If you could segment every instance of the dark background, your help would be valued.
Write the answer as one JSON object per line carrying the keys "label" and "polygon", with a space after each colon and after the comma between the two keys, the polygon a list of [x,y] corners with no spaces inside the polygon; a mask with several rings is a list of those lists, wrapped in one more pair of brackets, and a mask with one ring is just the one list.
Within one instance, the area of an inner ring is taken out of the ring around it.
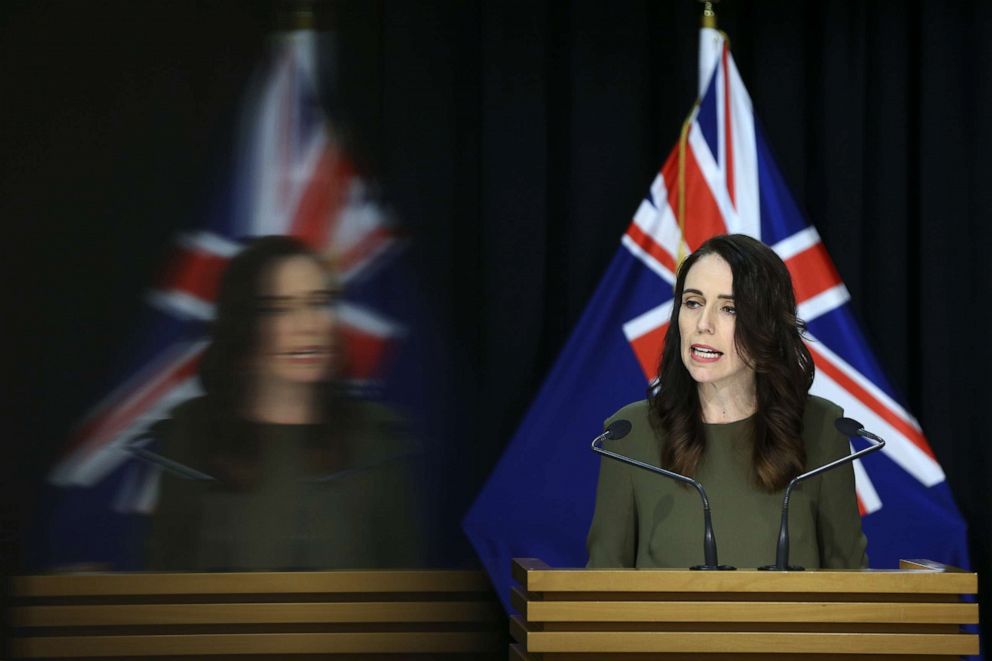
{"label": "dark background", "polygon": [[[335,77],[325,81],[327,102],[364,172],[381,185],[385,200],[417,237],[413,253],[435,312],[450,325],[452,416],[472,432],[459,436],[462,475],[452,501],[464,510],[502,449],[582,310],[647,187],[672,146],[696,93],[697,2],[469,2],[356,0],[315,4],[319,25],[336,30]],[[235,112],[283,6],[277,2],[145,2],[7,2],[0,9],[0,210],[6,295],[2,448],[0,452],[4,563],[13,567],[35,510],[37,487],[73,422],[106,390],[108,375],[142,308],[141,294],[161,267],[174,232],[201,224],[211,196],[228,170]],[[970,527],[973,562],[987,596],[990,565],[989,446],[984,418],[990,403],[992,272],[988,250],[992,236],[992,127],[992,2],[788,2],[725,0],[716,8],[779,165],[838,266],[872,347],[904,402],[921,422]]]}

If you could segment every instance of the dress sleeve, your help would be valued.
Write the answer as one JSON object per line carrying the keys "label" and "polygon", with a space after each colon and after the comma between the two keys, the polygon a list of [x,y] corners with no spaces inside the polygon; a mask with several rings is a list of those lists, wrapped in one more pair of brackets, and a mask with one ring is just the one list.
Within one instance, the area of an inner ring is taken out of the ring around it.
{"label": "dress sleeve", "polygon": [[378,568],[412,568],[425,566],[427,561],[427,523],[423,480],[417,478],[422,474],[422,462],[409,458],[378,472],[375,481],[379,492],[374,535],[377,540],[374,566]]}
{"label": "dress sleeve", "polygon": [[594,515],[587,539],[588,568],[634,567],[635,563],[637,541],[636,508],[631,471],[621,462],[601,456]]}
{"label": "dress sleeve", "polygon": [[[194,570],[197,548],[197,532],[199,528],[199,497],[203,484],[183,479],[160,470],[158,480],[158,491],[157,502],[150,518],[148,533],[145,540],[145,568],[149,570]],[[155,441],[156,451],[181,463],[191,463],[186,454],[185,442],[190,440],[187,421],[182,414],[173,412],[173,417],[156,423],[148,433]]]}
{"label": "dress sleeve", "polygon": [[[869,565],[866,551],[867,541],[861,526],[861,519],[856,494],[853,464],[849,463],[822,474],[817,516],[817,533],[822,568],[865,568]],[[821,429],[820,438],[827,452],[821,463],[827,463],[851,453],[849,440],[834,428],[833,421],[842,414],[842,410],[836,407],[836,414],[825,415]]]}
{"label": "dress sleeve", "polygon": [[369,485],[365,495],[369,502],[371,520],[365,524],[372,529],[353,531],[355,535],[368,537],[369,555],[365,560],[370,568],[410,568],[426,566],[429,536],[424,455],[400,415],[382,406],[365,405],[362,413],[368,417],[369,435],[365,442],[377,451],[376,457],[366,460],[375,465],[368,474]]}

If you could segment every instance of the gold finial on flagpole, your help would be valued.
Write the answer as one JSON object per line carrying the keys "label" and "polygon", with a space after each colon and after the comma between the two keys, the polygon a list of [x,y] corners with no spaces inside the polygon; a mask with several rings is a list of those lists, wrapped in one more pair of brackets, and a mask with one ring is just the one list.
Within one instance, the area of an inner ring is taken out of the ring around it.
{"label": "gold finial on flagpole", "polygon": [[314,29],[315,23],[313,5],[309,2],[299,2],[293,9],[291,14],[294,30],[310,30]]}
{"label": "gold finial on flagpole", "polygon": [[717,17],[713,6],[720,1],[718,0],[699,0],[703,5],[703,11],[701,19],[701,24],[703,28],[717,29]]}
{"label": "gold finial on flagpole", "polygon": [[280,30],[290,31],[311,30],[315,29],[314,0],[287,0],[277,5],[277,23]]}

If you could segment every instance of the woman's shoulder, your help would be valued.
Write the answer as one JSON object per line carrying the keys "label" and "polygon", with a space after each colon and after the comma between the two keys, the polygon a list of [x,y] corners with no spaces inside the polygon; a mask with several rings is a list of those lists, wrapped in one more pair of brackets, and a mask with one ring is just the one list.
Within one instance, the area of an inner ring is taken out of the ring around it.
{"label": "woman's shoulder", "polygon": [[640,400],[624,406],[607,418],[604,423],[604,428],[613,423],[620,420],[627,420],[631,425],[630,432],[623,438],[618,440],[619,448],[629,452],[633,452],[642,447],[647,450],[657,449],[658,440],[657,431],[651,421],[651,409],[648,400]]}
{"label": "woman's shoulder", "polygon": [[803,422],[803,436],[807,446],[807,451],[811,459],[825,459],[847,453],[848,445],[848,439],[835,428],[836,419],[843,417],[843,409],[835,403],[827,399],[809,394],[805,408]]}
{"label": "woman's shoulder", "polygon": [[628,404],[622,407],[606,419],[606,424],[622,419],[626,419],[633,424],[642,420],[647,423],[650,412],[650,408],[648,400],[639,400]]}
{"label": "woman's shoulder", "polygon": [[843,416],[843,410],[840,406],[829,400],[815,395],[808,395],[807,398],[804,413],[804,423],[818,428],[828,426],[834,429],[834,424],[837,419]]}
{"label": "woman's shoulder", "polygon": [[209,417],[209,402],[207,396],[201,395],[186,400],[178,404],[170,410],[165,418],[156,422],[153,427],[154,435],[163,438],[174,434],[176,430],[181,430],[187,435],[191,429],[203,428],[208,425]]}
{"label": "woman's shoulder", "polygon": [[175,460],[188,461],[195,459],[196,451],[202,445],[204,437],[209,426],[209,404],[206,396],[202,395],[184,401],[178,404],[169,411],[166,417],[153,424],[148,433],[156,444],[158,452]]}
{"label": "woman's shoulder", "polygon": [[171,409],[169,413],[169,419],[179,422],[199,422],[207,419],[209,404],[207,395],[199,395],[186,400],[180,403]]}
{"label": "woman's shoulder", "polygon": [[360,463],[372,463],[407,456],[413,456],[421,453],[422,449],[415,437],[408,420],[396,410],[382,403],[361,398],[348,398],[341,410],[347,415],[346,433],[353,459]]}

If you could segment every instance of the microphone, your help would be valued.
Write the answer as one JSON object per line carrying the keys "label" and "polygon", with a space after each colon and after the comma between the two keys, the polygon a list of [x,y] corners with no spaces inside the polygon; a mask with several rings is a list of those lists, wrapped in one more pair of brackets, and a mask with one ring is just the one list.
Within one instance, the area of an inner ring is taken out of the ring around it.
{"label": "microphone", "polygon": [[604,432],[595,438],[592,443],[592,447],[594,451],[599,451],[599,445],[606,440],[618,440],[623,438],[628,435],[632,428],[632,424],[627,420],[622,419],[612,422],[604,431]]}
{"label": "microphone", "polygon": [[378,468],[394,462],[397,462],[417,457],[423,454],[423,449],[419,446],[409,451],[388,456],[373,462],[353,466],[322,475],[308,478],[301,478],[301,481],[313,483],[325,483],[334,481],[360,472]]}
{"label": "microphone", "polygon": [[789,503],[793,487],[800,482],[852,461],[882,448],[885,444],[885,440],[870,432],[866,431],[860,423],[850,418],[838,418],[835,422],[835,428],[846,437],[858,436],[874,442],[868,447],[833,461],[793,478],[785,489],[781,523],[776,553],[776,564],[761,567],[758,569],[773,571],[801,571],[805,569],[800,566],[792,566],[788,564],[789,548],[788,513]]}
{"label": "microphone", "polygon": [[704,537],[703,541],[705,564],[691,567],[692,570],[735,570],[734,566],[720,565],[718,561],[717,548],[711,517],[710,505],[705,491],[701,483],[694,479],[602,448],[601,444],[607,440],[618,440],[626,436],[631,431],[631,422],[621,419],[610,424],[603,433],[596,437],[592,442],[591,447],[594,452],[611,458],[690,485],[696,489],[702,499],[704,520]]}

